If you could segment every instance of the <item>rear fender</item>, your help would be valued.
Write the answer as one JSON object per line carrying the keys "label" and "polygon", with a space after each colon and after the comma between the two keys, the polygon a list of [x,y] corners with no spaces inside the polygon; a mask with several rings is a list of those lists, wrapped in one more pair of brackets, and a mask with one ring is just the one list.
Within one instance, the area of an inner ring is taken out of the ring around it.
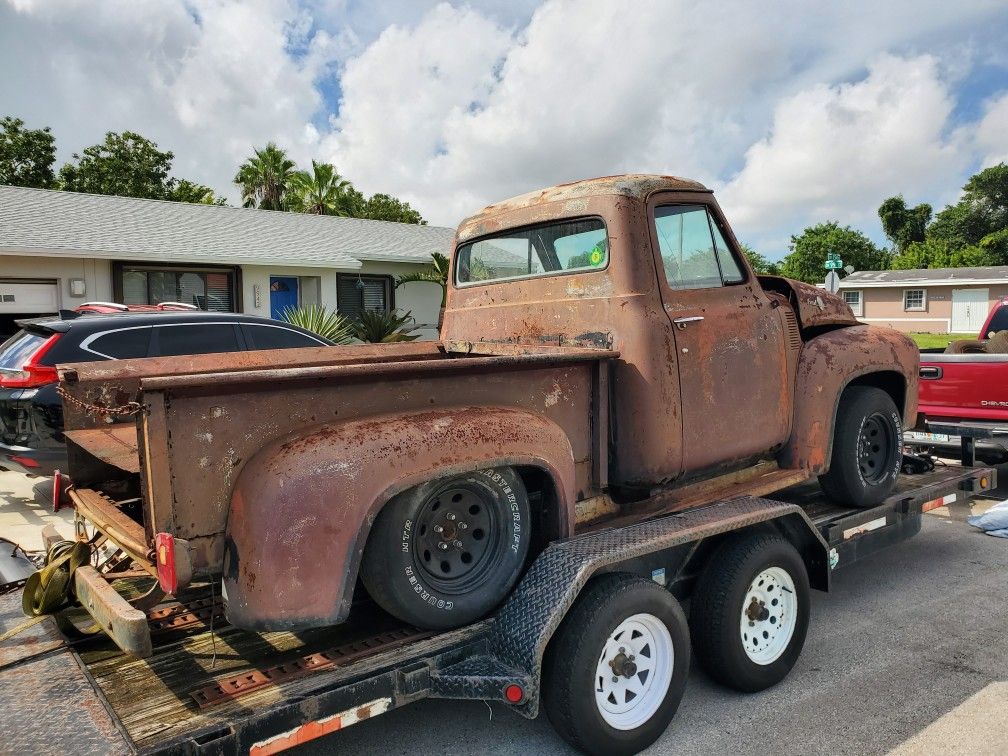
{"label": "rear fender", "polygon": [[791,437],[777,457],[781,467],[807,470],[816,475],[827,471],[832,450],[833,432],[840,397],[846,387],[854,382],[874,384],[869,376],[895,376],[901,379],[903,400],[901,409],[905,427],[913,427],[916,421],[919,353],[914,343],[901,333],[891,329],[865,325],[858,325],[826,332],[804,343],[799,359],[794,398],[794,418]]}
{"label": "rear fender", "polygon": [[472,407],[405,415],[389,415],[318,427],[264,447],[245,465],[233,491],[227,527],[224,567],[224,584],[229,622],[245,629],[295,629],[340,623],[348,616],[362,553],[372,524],[382,506],[399,492],[428,480],[491,466],[532,465],[547,471],[556,486],[561,538],[572,533],[576,498],[574,463],[570,440],[559,426],[545,417],[516,409],[493,407]]}

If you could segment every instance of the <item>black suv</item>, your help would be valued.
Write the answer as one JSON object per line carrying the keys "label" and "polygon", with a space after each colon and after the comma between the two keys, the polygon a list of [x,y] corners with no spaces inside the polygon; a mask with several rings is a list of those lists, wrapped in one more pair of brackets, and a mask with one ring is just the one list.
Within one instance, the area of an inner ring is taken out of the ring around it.
{"label": "black suv", "polygon": [[66,311],[59,316],[17,321],[22,330],[0,345],[0,468],[41,476],[51,475],[58,468],[66,469],[61,398],[57,394],[57,364],[117,359],[276,349],[331,345],[330,341],[290,324],[258,317],[226,313],[165,311],[161,312],[125,312],[113,314],[80,314]]}

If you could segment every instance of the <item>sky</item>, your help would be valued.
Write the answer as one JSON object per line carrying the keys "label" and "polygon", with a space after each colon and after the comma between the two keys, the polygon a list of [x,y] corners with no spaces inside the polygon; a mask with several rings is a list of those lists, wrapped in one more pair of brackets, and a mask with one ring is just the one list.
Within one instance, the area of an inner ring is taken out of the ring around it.
{"label": "sky", "polygon": [[699,180],[713,188],[738,237],[774,260],[787,253],[790,237],[809,225],[833,219],[884,241],[876,213],[882,200],[895,194],[939,208],[956,199],[965,180],[979,169],[1008,159],[1008,5],[1007,0],[849,0],[842,2],[652,0],[473,0],[467,3],[420,0],[0,0],[0,114],[21,117],[29,127],[51,126],[58,142],[58,165],[111,131],[135,130],[175,153],[174,174],[209,185],[238,205],[234,173],[253,148],[274,140],[303,167],[327,160],[365,193],[384,192],[404,198],[434,224],[452,226],[490,202],[565,181],[624,172],[669,173]]}

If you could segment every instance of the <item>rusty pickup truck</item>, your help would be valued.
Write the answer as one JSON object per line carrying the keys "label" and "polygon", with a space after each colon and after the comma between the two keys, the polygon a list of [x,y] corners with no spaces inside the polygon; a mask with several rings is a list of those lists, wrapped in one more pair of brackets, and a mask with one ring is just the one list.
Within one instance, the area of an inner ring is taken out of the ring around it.
{"label": "rusty pickup truck", "polygon": [[[761,495],[816,477],[829,497],[855,507],[872,507],[890,495],[900,468],[902,426],[912,427],[916,416],[918,351],[897,331],[859,324],[841,299],[805,283],[754,274],[710,190],[693,181],[666,176],[624,175],[562,185],[495,204],[462,222],[457,231],[440,342],[260,352],[61,366],[70,462],[68,496],[82,519],[99,529],[174,595],[194,579],[222,579],[228,622],[252,630],[292,630],[342,623],[365,594],[397,618],[426,629],[457,628],[487,615],[506,598],[530,562],[551,542],[687,509],[729,492]],[[132,415],[136,426],[109,423],[110,413]]]}

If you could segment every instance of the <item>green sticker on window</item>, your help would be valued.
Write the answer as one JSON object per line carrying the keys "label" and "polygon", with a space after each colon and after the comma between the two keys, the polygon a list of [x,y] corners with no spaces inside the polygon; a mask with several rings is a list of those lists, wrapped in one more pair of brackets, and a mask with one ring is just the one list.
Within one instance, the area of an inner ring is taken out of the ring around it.
{"label": "green sticker on window", "polygon": [[589,262],[591,266],[598,266],[603,263],[605,256],[604,251],[602,248],[600,244],[595,246],[590,252],[588,256]]}

